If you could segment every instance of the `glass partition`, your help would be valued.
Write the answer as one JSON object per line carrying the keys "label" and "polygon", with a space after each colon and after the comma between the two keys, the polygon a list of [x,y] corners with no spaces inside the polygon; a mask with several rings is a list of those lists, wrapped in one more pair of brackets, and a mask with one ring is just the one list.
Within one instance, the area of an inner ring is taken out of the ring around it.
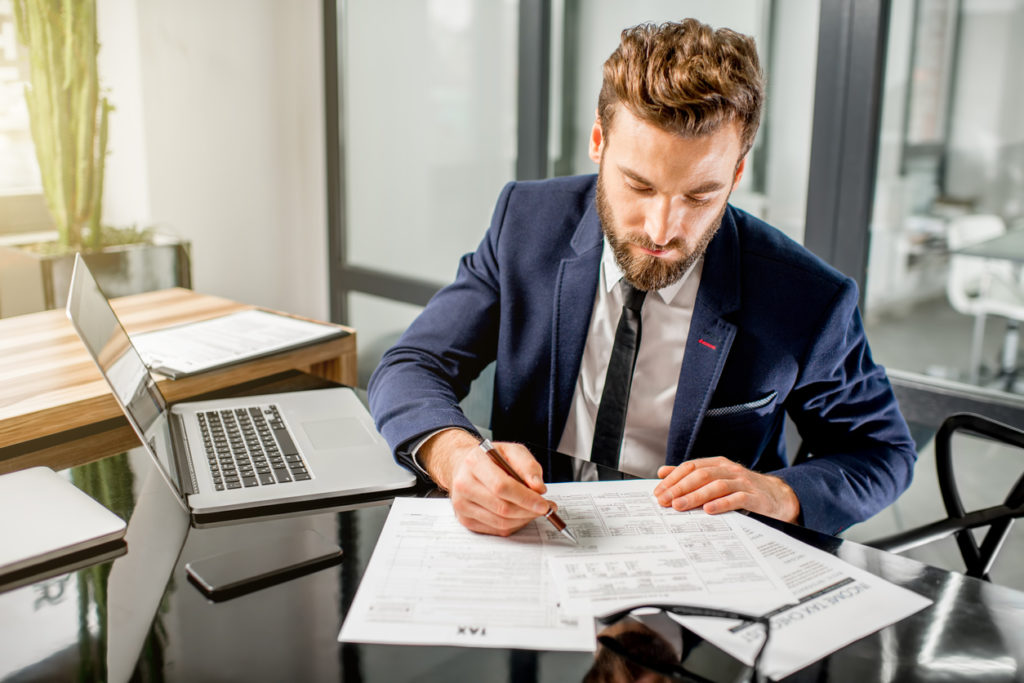
{"label": "glass partition", "polygon": [[[1016,38],[1024,28],[1024,0],[993,3],[952,0],[892,3],[866,297],[867,322],[876,357],[888,366],[1017,392],[1018,322],[1024,319],[1024,288],[1021,284],[1021,268],[1024,263],[1024,240],[1016,239],[1018,229],[1024,228],[1024,119],[1019,114],[1024,98],[1024,46]],[[1004,234],[1002,243],[985,243]]]}
{"label": "glass partition", "polygon": [[516,156],[517,0],[405,0],[383,3],[372,0],[348,0],[340,17],[342,104],[345,175],[346,264],[443,284],[453,279],[458,258],[477,244],[486,227],[499,190],[513,176]]}

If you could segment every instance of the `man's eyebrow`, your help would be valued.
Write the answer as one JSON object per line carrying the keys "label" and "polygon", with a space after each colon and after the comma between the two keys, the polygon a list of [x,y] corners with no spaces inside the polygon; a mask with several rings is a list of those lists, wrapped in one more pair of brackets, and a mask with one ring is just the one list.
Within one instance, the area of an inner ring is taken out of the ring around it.
{"label": "man's eyebrow", "polygon": [[[719,181],[709,180],[688,191],[687,194],[694,195],[708,194],[721,190],[725,185]],[[619,171],[636,182],[651,187],[655,187],[653,183],[637,172],[625,166],[619,165]]]}
{"label": "man's eyebrow", "polygon": [[653,187],[653,183],[635,171],[619,164],[619,171],[624,175],[641,184]]}
{"label": "man's eyebrow", "polygon": [[694,195],[707,194],[719,191],[724,187],[724,184],[718,181],[708,181],[690,190],[689,194]]}

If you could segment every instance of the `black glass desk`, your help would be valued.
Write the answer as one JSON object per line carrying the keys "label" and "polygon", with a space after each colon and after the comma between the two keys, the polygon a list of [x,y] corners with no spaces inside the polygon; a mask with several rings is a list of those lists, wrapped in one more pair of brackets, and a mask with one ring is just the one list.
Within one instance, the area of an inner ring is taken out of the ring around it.
{"label": "black glass desk", "polygon": [[[77,481],[102,482],[109,507],[130,518],[127,555],[0,594],[0,681],[105,680],[235,681],[579,681],[593,661],[589,654],[458,648],[339,644],[336,638],[389,509],[386,503],[350,510],[326,510],[290,517],[205,529],[189,529],[186,515],[140,450],[79,468]],[[1024,594],[850,542],[779,524],[788,533],[886,579],[932,598],[934,605],[849,646],[785,680],[797,681],[1024,681]],[[342,564],[225,602],[211,603],[185,578],[185,562],[311,528],[344,548]]]}

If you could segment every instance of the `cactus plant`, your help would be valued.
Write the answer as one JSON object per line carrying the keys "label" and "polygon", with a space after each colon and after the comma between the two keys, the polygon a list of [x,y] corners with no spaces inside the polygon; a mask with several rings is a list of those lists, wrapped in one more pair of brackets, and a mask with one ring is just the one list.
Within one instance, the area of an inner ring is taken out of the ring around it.
{"label": "cactus plant", "polygon": [[107,141],[108,117],[112,107],[105,96],[101,98],[97,68],[96,0],[12,0],[19,41],[27,47],[30,64],[30,80],[25,89],[33,138],[47,204],[57,226],[60,246],[74,251],[100,248],[102,239],[101,218],[104,170]]}

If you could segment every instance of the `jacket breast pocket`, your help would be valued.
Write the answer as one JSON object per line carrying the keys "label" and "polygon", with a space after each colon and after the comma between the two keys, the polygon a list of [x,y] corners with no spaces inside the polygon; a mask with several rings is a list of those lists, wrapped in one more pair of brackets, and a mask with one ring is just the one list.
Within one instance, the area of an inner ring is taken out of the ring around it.
{"label": "jacket breast pocket", "polygon": [[747,467],[756,468],[764,450],[776,432],[780,409],[777,392],[773,391],[765,395],[745,402],[712,407],[706,410],[691,457],[725,456]]}
{"label": "jacket breast pocket", "polygon": [[711,407],[705,411],[704,419],[715,424],[728,424],[732,425],[739,424],[766,416],[773,412],[778,395],[778,391],[773,391],[761,397],[746,402],[721,406]]}

